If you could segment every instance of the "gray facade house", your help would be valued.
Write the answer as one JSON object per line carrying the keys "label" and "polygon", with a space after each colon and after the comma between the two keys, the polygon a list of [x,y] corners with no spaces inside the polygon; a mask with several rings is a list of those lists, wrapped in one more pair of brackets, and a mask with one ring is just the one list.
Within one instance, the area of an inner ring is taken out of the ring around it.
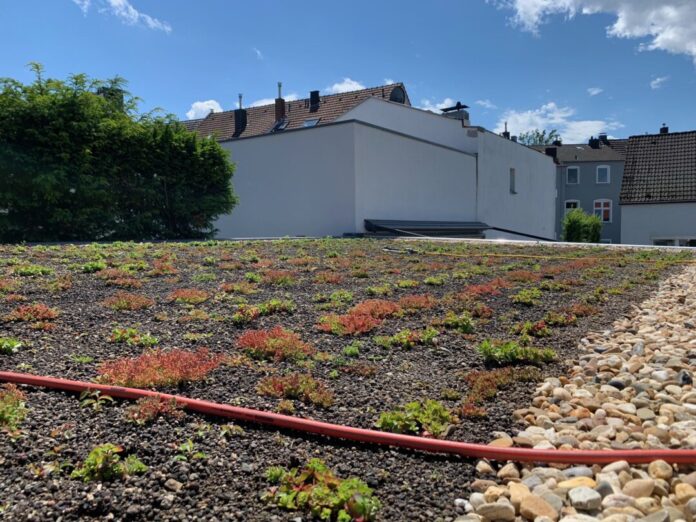
{"label": "gray facade house", "polygon": [[668,127],[663,127],[658,134],[633,136],[629,138],[626,153],[626,165],[621,194],[622,218],[622,236],[626,244],[696,247],[696,131],[670,133]]}
{"label": "gray facade house", "polygon": [[624,172],[624,167],[626,140],[609,139],[605,134],[600,134],[599,138],[591,138],[587,144],[562,144],[558,142],[548,146],[533,147],[555,158],[557,164],[556,237],[560,239],[562,235],[562,224],[565,214],[572,209],[579,208],[588,213],[599,216],[603,223],[601,235],[601,243],[622,243],[621,222],[620,194]]}

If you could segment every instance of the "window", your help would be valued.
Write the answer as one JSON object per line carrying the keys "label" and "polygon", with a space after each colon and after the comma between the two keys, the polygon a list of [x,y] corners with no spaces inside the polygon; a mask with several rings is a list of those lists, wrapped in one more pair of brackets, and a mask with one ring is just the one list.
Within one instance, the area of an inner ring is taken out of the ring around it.
{"label": "window", "polygon": [[574,209],[576,209],[580,208],[580,202],[577,200],[566,200],[564,203],[565,210],[565,214]]}
{"label": "window", "polygon": [[653,246],[668,246],[691,247],[696,247],[696,238],[661,238],[659,239],[653,239]]}
{"label": "window", "polygon": [[567,167],[566,176],[566,184],[579,184],[580,171],[579,167]]}
{"label": "window", "polygon": [[303,126],[306,127],[313,127],[317,125],[320,119],[321,118],[311,118],[313,119],[308,119],[304,120]]}
{"label": "window", "polygon": [[610,167],[605,165],[602,166],[598,166],[596,172],[596,184],[610,184]]}
{"label": "window", "polygon": [[599,216],[603,223],[612,223],[612,201],[605,199],[594,200],[594,215]]}
{"label": "window", "polygon": [[516,173],[515,168],[510,168],[509,175],[509,190],[511,194],[516,194]]}

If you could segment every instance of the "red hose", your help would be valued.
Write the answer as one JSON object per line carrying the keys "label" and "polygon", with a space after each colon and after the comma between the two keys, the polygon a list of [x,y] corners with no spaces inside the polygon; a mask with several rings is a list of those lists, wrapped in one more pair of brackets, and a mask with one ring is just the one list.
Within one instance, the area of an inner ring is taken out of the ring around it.
{"label": "red hose", "polygon": [[74,392],[92,390],[123,399],[139,399],[145,397],[159,397],[165,400],[173,400],[190,411],[237,420],[261,424],[358,442],[402,447],[429,452],[455,454],[471,458],[482,458],[499,461],[554,463],[605,464],[624,459],[631,464],[644,464],[660,459],[676,464],[696,464],[696,450],[542,450],[523,448],[503,448],[477,444],[420,437],[345,426],[246,408],[238,407],[147,390],[114,386],[10,372],[0,372],[0,381]]}

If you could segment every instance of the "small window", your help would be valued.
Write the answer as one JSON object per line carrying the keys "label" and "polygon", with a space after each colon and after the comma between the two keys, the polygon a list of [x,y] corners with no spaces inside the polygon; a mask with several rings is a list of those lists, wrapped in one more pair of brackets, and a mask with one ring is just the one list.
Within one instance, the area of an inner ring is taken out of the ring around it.
{"label": "small window", "polygon": [[607,238],[608,239],[600,239],[600,243],[605,244],[612,244],[612,240]]}
{"label": "small window", "polygon": [[287,127],[289,122],[287,118],[282,118],[276,122],[270,132],[273,132],[282,131]]}
{"label": "small window", "polygon": [[567,167],[566,178],[566,184],[572,185],[579,184],[579,178],[580,174],[579,167]]}
{"label": "small window", "polygon": [[656,246],[675,246],[675,240],[673,239],[656,239],[654,240],[653,241],[653,245]]}
{"label": "small window", "polygon": [[598,166],[596,173],[596,184],[610,184],[610,166]]}
{"label": "small window", "polygon": [[612,200],[600,199],[602,200],[594,200],[594,215],[599,216],[603,223],[612,223]]}
{"label": "small window", "polygon": [[304,120],[303,126],[306,127],[313,127],[317,125],[320,119],[321,118],[311,118],[313,119],[308,119]]}
{"label": "small window", "polygon": [[516,194],[516,172],[515,168],[510,168],[509,175],[509,190],[511,194]]}
{"label": "small window", "polygon": [[580,208],[580,204],[578,200],[566,200],[564,203],[565,210],[565,214],[572,210]]}
{"label": "small window", "polygon": [[683,247],[696,247],[696,239],[691,238],[691,239],[688,238],[678,239],[678,246]]}

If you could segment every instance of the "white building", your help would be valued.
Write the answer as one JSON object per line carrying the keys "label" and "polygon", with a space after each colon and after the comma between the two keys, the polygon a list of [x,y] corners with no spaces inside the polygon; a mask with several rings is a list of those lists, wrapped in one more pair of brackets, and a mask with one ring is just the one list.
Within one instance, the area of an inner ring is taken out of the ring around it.
{"label": "white building", "polygon": [[[184,123],[202,136],[215,136],[230,153],[237,166],[233,182],[240,202],[231,214],[220,218],[216,224],[219,238],[291,236],[334,236],[366,232],[364,220],[392,220],[460,223],[481,222],[489,226],[545,238],[554,238],[555,200],[555,165],[550,157],[479,127],[469,125],[468,114],[462,107],[441,115],[411,107],[403,84],[386,86],[327,96],[313,91],[308,99],[288,102],[279,97],[274,105],[210,114],[207,118]],[[522,237],[488,228],[485,237]]]}
{"label": "white building", "polygon": [[663,127],[659,134],[634,136],[629,138],[621,194],[622,221],[621,225],[622,241],[627,244],[635,244],[696,247],[696,131],[669,133],[668,127]]}

